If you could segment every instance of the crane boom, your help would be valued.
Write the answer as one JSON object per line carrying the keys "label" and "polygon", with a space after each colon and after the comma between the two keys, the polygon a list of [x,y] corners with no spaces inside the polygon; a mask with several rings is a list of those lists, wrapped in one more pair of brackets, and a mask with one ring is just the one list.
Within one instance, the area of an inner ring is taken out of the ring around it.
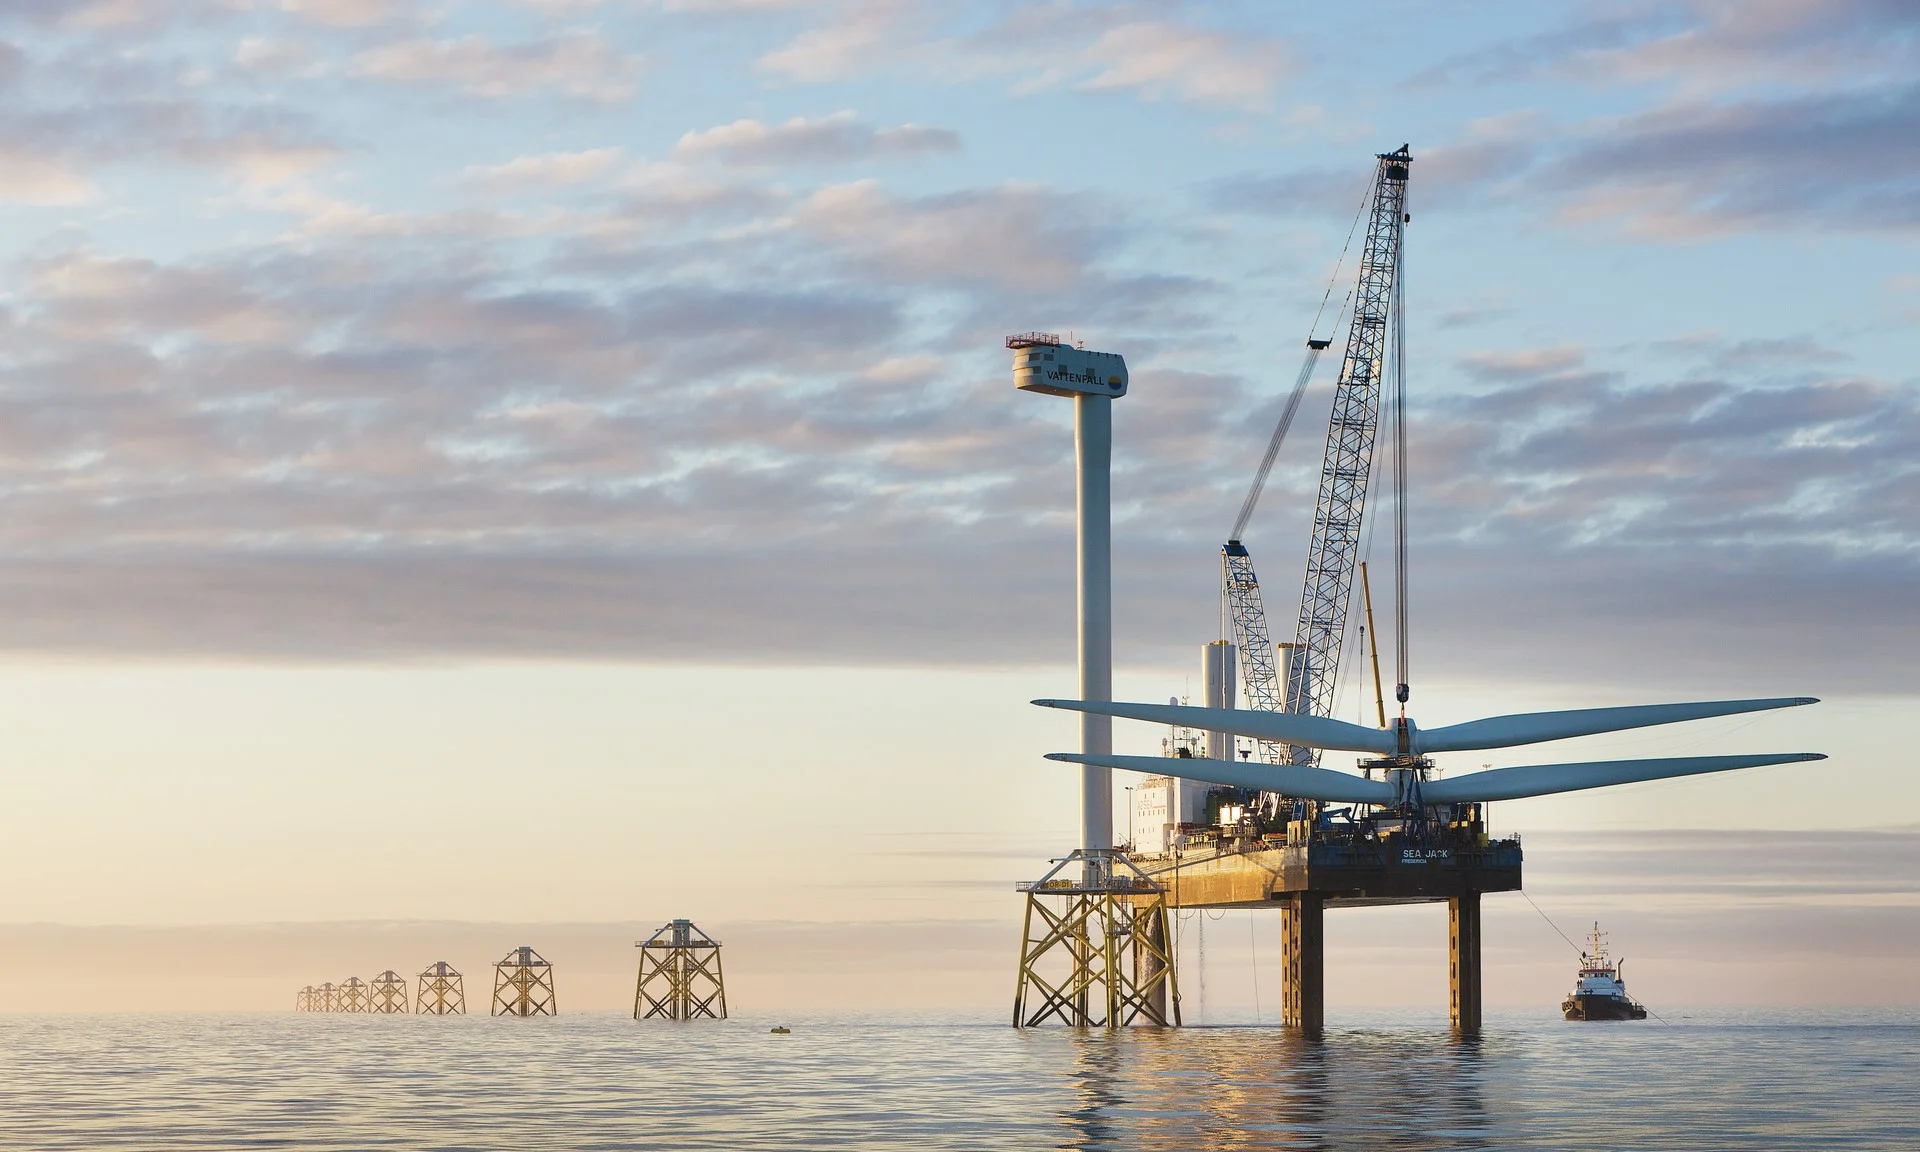
{"label": "crane boom", "polygon": [[1292,390],[1285,403],[1260,464],[1229,535],[1229,541],[1238,542],[1251,518],[1317,364],[1320,355],[1332,342],[1310,338],[1307,342],[1307,353]]}
{"label": "crane boom", "polygon": [[[1277,669],[1275,651],[1269,636],[1258,579],[1249,552],[1238,539],[1231,539],[1222,547],[1222,582],[1224,605],[1233,640],[1239,652],[1241,690],[1248,708],[1263,711],[1280,711],[1284,686]],[[1285,746],[1271,741],[1259,741],[1260,760],[1267,763],[1281,763],[1285,757]]]}
{"label": "crane boom", "polygon": [[[1328,717],[1334,706],[1337,673],[1361,539],[1361,529],[1377,431],[1391,307],[1400,266],[1410,152],[1404,144],[1397,152],[1380,154],[1344,358],[1336,385],[1292,658],[1288,663],[1284,711]],[[1317,764],[1318,750],[1295,746],[1290,757],[1295,764]]]}
{"label": "crane boom", "polygon": [[[1258,582],[1251,557],[1240,538],[1255,509],[1321,355],[1332,341],[1308,338],[1305,359],[1288,396],[1226,544],[1222,547],[1222,585],[1225,613],[1232,638],[1240,655],[1241,687],[1250,708],[1275,712],[1281,708],[1284,687],[1277,669]],[[1262,740],[1259,744],[1262,762],[1280,763],[1285,754],[1284,745]]]}

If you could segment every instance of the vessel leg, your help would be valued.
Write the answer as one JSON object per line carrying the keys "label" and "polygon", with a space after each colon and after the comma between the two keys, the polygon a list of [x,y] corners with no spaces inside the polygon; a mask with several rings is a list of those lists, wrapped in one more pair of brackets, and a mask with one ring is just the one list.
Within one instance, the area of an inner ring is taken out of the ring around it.
{"label": "vessel leg", "polygon": [[1282,912],[1284,944],[1283,975],[1283,1024],[1309,1037],[1322,1035],[1324,1020],[1324,897],[1316,893],[1294,893],[1287,896]]}
{"label": "vessel leg", "polygon": [[1473,892],[1449,900],[1450,1021],[1455,1032],[1464,1035],[1479,1034],[1482,1022],[1481,908],[1479,892]]}
{"label": "vessel leg", "polygon": [[1167,981],[1161,978],[1167,967],[1161,958],[1167,947],[1164,905],[1154,904],[1142,918],[1144,922],[1145,947],[1136,947],[1139,986],[1147,989],[1146,1004],[1148,1014],[1157,1024],[1169,1021]]}
{"label": "vessel leg", "polygon": [[1125,960],[1121,953],[1120,935],[1117,929],[1125,922],[1123,918],[1131,911],[1124,902],[1110,895],[1101,900],[1101,914],[1096,922],[1101,932],[1100,948],[1105,979],[1106,1007],[1104,1023],[1107,1029],[1116,1029],[1127,1023]]}
{"label": "vessel leg", "polygon": [[1092,1007],[1091,990],[1094,983],[1094,943],[1089,937],[1089,921],[1092,917],[1095,897],[1079,896],[1074,898],[1076,931],[1068,940],[1069,952],[1073,959],[1073,1026],[1086,1027],[1090,1025]]}
{"label": "vessel leg", "polygon": [[1020,956],[1017,971],[1012,1023],[1015,1028],[1023,1027],[1025,1021],[1024,1009],[1029,982],[1030,966],[1032,955],[1032,924],[1035,900],[1030,894],[1025,902],[1026,906],[1022,926]]}

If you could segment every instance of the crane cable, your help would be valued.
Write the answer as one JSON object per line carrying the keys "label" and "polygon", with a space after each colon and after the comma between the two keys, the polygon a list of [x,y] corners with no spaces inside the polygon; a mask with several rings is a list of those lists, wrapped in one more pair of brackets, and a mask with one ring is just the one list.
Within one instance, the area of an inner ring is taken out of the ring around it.
{"label": "crane cable", "polygon": [[1394,430],[1396,611],[1396,698],[1401,705],[1400,714],[1404,721],[1410,693],[1408,667],[1408,585],[1407,552],[1408,536],[1404,281],[1404,229],[1395,254],[1395,274],[1392,305],[1394,332],[1392,353],[1394,386],[1392,415]]}
{"label": "crane cable", "polygon": [[1259,983],[1259,970],[1257,944],[1257,911],[1249,915],[1250,939],[1250,950],[1252,973],[1255,1022],[1257,1026],[1261,1022]]}
{"label": "crane cable", "polygon": [[[1364,539],[1360,547],[1359,556],[1363,564],[1371,561],[1375,537],[1381,517],[1375,516],[1364,519]],[[1339,691],[1339,685],[1346,682],[1344,676],[1349,660],[1358,661],[1364,657],[1360,652],[1350,657],[1343,646],[1340,664],[1335,669],[1335,692]],[[1354,615],[1353,606],[1363,593],[1357,585],[1349,589],[1349,595],[1347,616],[1351,619]],[[1364,682],[1359,688],[1362,709],[1364,707]],[[1366,720],[1363,714],[1358,722],[1364,725]]]}
{"label": "crane cable", "polygon": [[1249,490],[1245,497],[1228,538],[1235,541],[1239,540],[1252,515],[1315,369],[1317,360],[1328,343],[1310,340],[1305,359],[1286,402]]}
{"label": "crane cable", "polygon": [[[1248,491],[1227,539],[1238,541],[1250,520],[1321,354],[1332,342],[1332,336],[1337,335],[1339,324],[1327,340],[1316,340],[1314,336],[1343,268],[1360,221],[1365,216],[1371,193],[1371,185],[1363,197],[1309,330],[1306,356]],[[1352,298],[1351,289],[1346,295],[1340,315],[1344,318]]]}
{"label": "crane cable", "polygon": [[[1365,215],[1373,193],[1372,183],[1370,179],[1364,188],[1358,208],[1335,268],[1329,279],[1322,301],[1309,330],[1309,342],[1317,328],[1333,288],[1337,281],[1360,221]],[[1350,302],[1352,292],[1348,292],[1348,299]],[[1345,314],[1345,304],[1341,315]]]}

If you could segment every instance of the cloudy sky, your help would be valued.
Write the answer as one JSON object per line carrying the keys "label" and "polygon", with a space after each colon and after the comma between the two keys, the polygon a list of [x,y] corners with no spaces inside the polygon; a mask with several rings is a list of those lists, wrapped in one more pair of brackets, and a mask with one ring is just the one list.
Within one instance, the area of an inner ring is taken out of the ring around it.
{"label": "cloudy sky", "polygon": [[[0,862],[38,881],[0,894],[0,922],[157,925],[408,918],[599,923],[710,913],[744,923],[1013,918],[1010,881],[1071,844],[1072,780],[1037,755],[1071,743],[1072,725],[1021,704],[1072,684],[1069,406],[1011,390],[1004,335],[1054,329],[1128,356],[1134,387],[1116,409],[1117,623],[1123,691],[1154,699],[1184,691],[1217,619],[1217,556],[1381,150],[1412,146],[1407,284],[1413,537],[1412,683],[1429,725],[1494,710],[1726,694],[1819,694],[1822,707],[1606,747],[1828,750],[1829,763],[1502,809],[1510,828],[1913,828],[1920,789],[1899,762],[1919,625],[1920,18],[1904,0],[1302,5],[718,0],[7,0],[0,27],[0,716],[11,747]],[[1329,393],[1322,373],[1248,538],[1274,605],[1297,585]],[[1920,895],[1822,894],[1886,907],[1920,948]]]}

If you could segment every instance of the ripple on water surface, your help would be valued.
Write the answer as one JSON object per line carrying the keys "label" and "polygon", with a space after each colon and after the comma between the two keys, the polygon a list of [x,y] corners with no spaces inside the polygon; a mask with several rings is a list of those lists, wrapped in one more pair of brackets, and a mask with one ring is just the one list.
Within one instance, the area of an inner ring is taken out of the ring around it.
{"label": "ripple on water surface", "polygon": [[1766,1022],[1704,1018],[1661,1025],[1568,1025],[1536,1019],[1495,1020],[1479,1042],[1458,1043],[1438,1029],[1335,1027],[1322,1044],[1302,1044],[1272,1028],[1201,1028],[1102,1035],[957,1021],[792,1019],[792,1035],[769,1035],[769,1019],[681,1025],[588,1014],[534,1020],[306,1015],[0,1018],[0,1145],[25,1149],[413,1149],[1194,1148],[1747,1150],[1920,1149],[1920,1026],[1909,1016]]}

